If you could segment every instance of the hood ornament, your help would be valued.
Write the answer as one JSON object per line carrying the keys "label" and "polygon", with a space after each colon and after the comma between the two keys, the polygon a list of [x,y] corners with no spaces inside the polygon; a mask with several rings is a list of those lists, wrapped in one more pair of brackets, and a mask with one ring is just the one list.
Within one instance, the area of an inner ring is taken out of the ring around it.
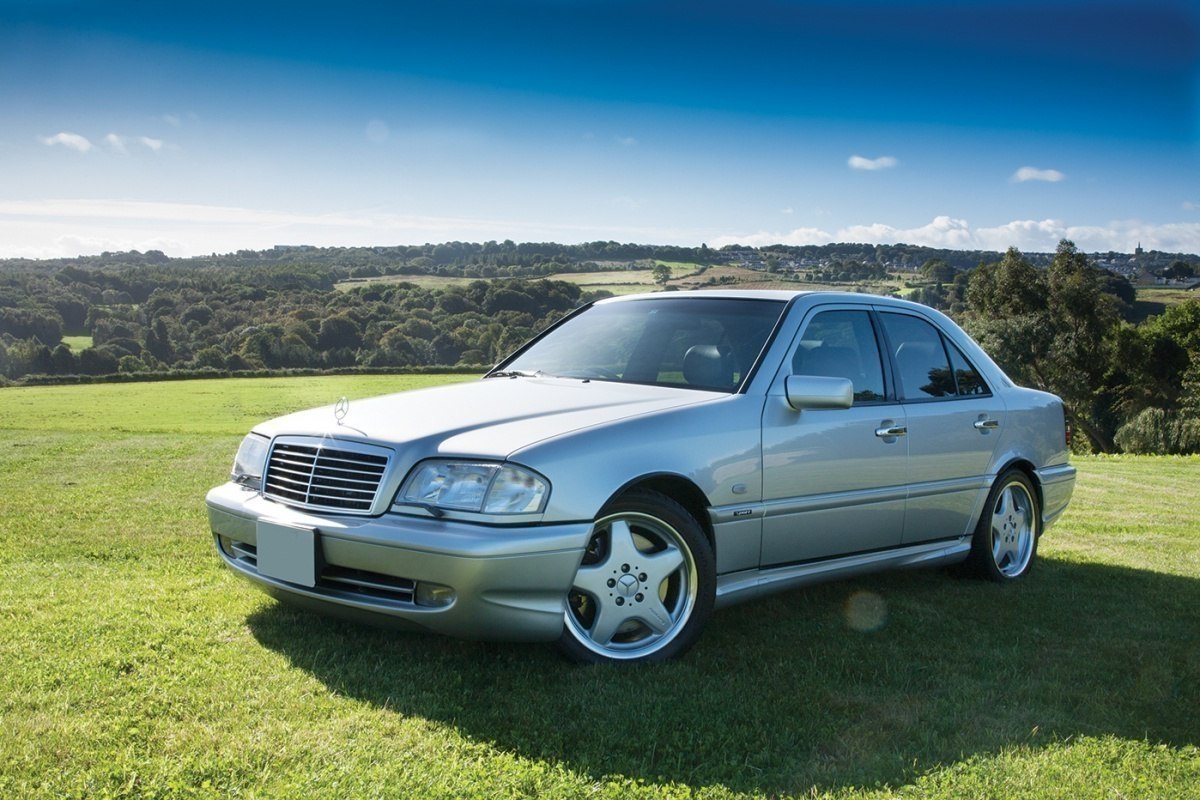
{"label": "hood ornament", "polygon": [[349,401],[344,395],[336,402],[334,409],[334,415],[339,426],[343,425],[343,422],[349,411]]}

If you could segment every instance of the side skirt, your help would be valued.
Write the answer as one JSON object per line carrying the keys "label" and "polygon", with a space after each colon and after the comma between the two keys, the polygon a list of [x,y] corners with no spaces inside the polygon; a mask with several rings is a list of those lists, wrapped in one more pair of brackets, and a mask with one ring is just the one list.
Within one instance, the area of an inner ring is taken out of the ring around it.
{"label": "side skirt", "polygon": [[823,582],[847,578],[869,573],[908,567],[930,567],[954,564],[966,558],[971,548],[971,536],[833,558],[812,562],[749,570],[718,576],[716,594],[716,607],[724,607],[768,594]]}

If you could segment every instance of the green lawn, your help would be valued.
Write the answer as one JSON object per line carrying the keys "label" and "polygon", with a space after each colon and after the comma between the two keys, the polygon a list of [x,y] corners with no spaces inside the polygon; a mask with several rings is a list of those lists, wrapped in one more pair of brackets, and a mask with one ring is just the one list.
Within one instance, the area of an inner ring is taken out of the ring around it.
{"label": "green lawn", "polygon": [[[700,644],[679,663],[623,669],[573,667],[544,645],[488,645],[353,626],[289,610],[236,578],[217,561],[205,524],[203,492],[224,479],[241,434],[254,421],[280,412],[437,381],[436,377],[336,376],[3,389],[0,398],[0,798],[599,797],[1108,798],[1195,798],[1200,779],[1200,503],[1200,458],[1081,458],[1076,502],[1041,544],[1041,561],[1027,582],[1006,588],[927,571],[874,576],[790,593],[718,612]],[[883,625],[858,625],[863,607],[876,611]]]}

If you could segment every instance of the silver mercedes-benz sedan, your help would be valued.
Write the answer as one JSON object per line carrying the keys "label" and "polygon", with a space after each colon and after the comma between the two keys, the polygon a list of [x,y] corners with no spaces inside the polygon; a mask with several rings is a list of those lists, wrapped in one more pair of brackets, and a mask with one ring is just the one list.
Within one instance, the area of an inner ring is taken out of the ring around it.
{"label": "silver mercedes-benz sedan", "polygon": [[884,297],[836,293],[711,291],[648,294],[597,301],[568,315],[477,381],[333,405],[261,423],[244,439],[229,482],[208,492],[207,506],[218,553],[231,568],[279,599],[327,612],[478,639],[556,640],[571,658],[591,662],[659,661],[679,655],[696,641],[715,607],[806,584],[888,568],[960,564],[993,581],[1012,582],[1030,572],[1041,533],[1064,512],[1074,487],[1062,403],[1053,395],[1018,387],[953,321],[928,307]]}

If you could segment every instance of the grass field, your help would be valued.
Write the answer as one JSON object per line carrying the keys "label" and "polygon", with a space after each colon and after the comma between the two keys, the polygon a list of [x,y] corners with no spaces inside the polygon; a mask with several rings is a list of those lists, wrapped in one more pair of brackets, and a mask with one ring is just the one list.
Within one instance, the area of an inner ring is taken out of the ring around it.
{"label": "grass field", "polygon": [[[203,492],[224,479],[241,434],[256,420],[285,411],[435,382],[437,377],[341,376],[2,389],[0,402],[0,798],[623,797],[726,798],[781,796],[856,798],[1196,798],[1200,779],[1200,460],[1193,458],[1084,458],[1072,509],[1042,542],[1040,562],[1026,583],[1003,588],[928,571],[881,575],[799,591],[718,612],[698,646],[679,663],[635,668],[583,668],[564,663],[551,646],[479,644],[358,627],[288,610],[240,580],[218,563],[206,526]],[[860,625],[862,607],[873,608],[882,624]]]}
{"label": "grass field", "polygon": [[[544,279],[563,281],[576,284],[586,291],[608,291],[614,294],[627,294],[657,290],[652,271],[648,268],[637,270],[619,269],[591,272],[566,272],[547,275]],[[481,279],[474,278],[427,275],[416,276],[396,275],[365,279],[354,279],[338,282],[337,288],[343,290],[371,284],[410,283],[429,289],[440,289],[452,286],[464,286]],[[677,281],[702,269],[702,265],[683,262],[672,262],[660,261],[672,270],[672,279]]]}
{"label": "grass field", "polygon": [[93,338],[89,335],[76,335],[72,336],[62,336],[62,342],[72,349],[76,353],[93,345]]}
{"label": "grass field", "polygon": [[[842,283],[813,282],[806,280],[791,280],[791,274],[774,274],[739,266],[715,266],[706,268],[695,263],[658,261],[672,270],[670,286],[681,290],[714,288],[803,290],[850,291],[860,290],[872,293],[889,294],[903,291],[906,278],[915,277],[910,274],[896,279],[868,282]],[[548,275],[546,279],[576,283],[585,291],[606,291],[616,295],[659,291],[651,270],[635,270],[615,269],[598,272],[560,273]],[[427,289],[440,289],[457,285],[466,285],[480,279],[436,276],[388,276],[379,278],[347,280],[339,283],[336,288],[343,290],[375,283],[412,283]]]}
{"label": "grass field", "polygon": [[1140,321],[1152,315],[1160,315],[1169,307],[1200,299],[1200,291],[1165,287],[1137,287],[1136,292],[1136,299],[1134,305],[1135,318]]}

